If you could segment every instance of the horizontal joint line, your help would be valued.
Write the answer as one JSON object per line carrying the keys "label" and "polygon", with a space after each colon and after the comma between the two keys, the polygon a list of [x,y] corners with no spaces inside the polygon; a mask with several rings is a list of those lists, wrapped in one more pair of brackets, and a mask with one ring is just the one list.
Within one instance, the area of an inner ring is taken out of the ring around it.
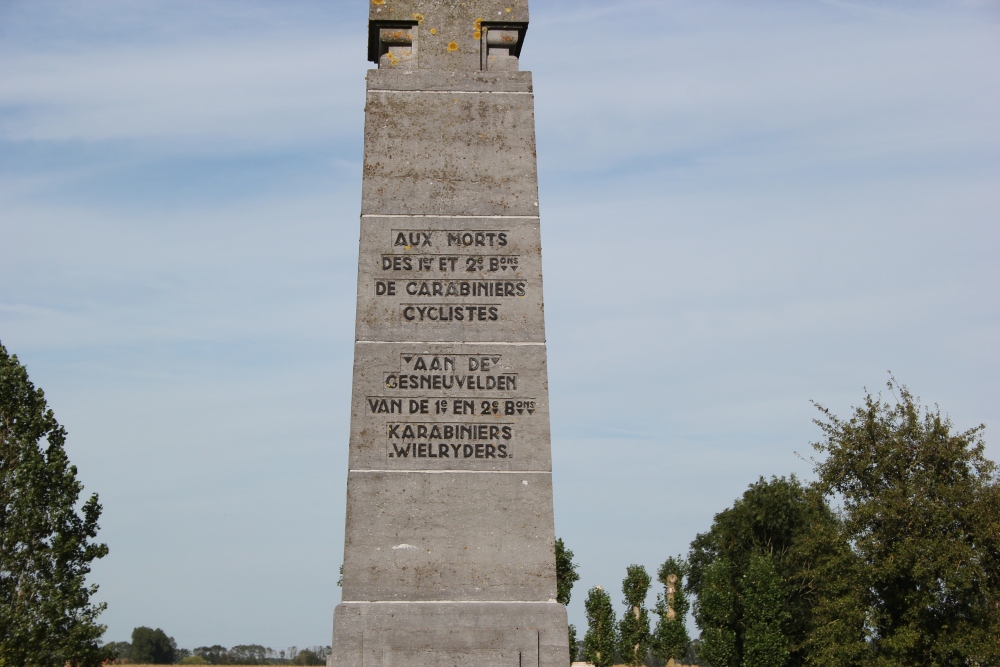
{"label": "horizontal joint line", "polygon": [[348,472],[369,473],[394,473],[417,474],[433,474],[452,473],[475,474],[509,474],[514,475],[525,474],[543,474],[550,475],[552,471],[536,470],[508,471],[476,470],[444,469],[427,470],[409,469],[349,469]]}
{"label": "horizontal joint line", "polygon": [[476,94],[523,95],[531,96],[534,92],[524,91],[494,91],[484,90],[480,91],[472,90],[433,90],[411,89],[368,89],[367,93],[415,93],[448,94]]}
{"label": "horizontal joint line", "polygon": [[419,600],[409,601],[387,600],[343,600],[341,604],[558,604],[557,600],[551,599],[546,601],[536,600],[526,600],[522,601],[518,600]]}
{"label": "horizontal joint line", "polygon": [[545,346],[546,342],[528,342],[478,341],[388,341],[362,340],[358,339],[355,344],[389,344],[412,345],[487,345],[494,346],[498,345],[517,346]]}
{"label": "horizontal joint line", "polygon": [[458,219],[529,219],[536,220],[541,218],[537,215],[457,215],[435,214],[361,214],[361,218],[435,218]]}

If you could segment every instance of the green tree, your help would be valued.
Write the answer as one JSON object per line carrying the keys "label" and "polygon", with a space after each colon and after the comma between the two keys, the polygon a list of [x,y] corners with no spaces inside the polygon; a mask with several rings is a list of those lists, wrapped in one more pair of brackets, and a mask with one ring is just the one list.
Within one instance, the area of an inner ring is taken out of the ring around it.
{"label": "green tree", "polygon": [[557,602],[566,605],[570,603],[572,589],[575,583],[580,577],[577,571],[578,565],[573,561],[574,553],[565,547],[563,540],[559,538],[555,542],[556,579],[557,583]]}
{"label": "green tree", "polygon": [[317,652],[310,649],[303,649],[292,659],[291,664],[294,665],[325,665],[325,660],[317,654]]}
{"label": "green tree", "polygon": [[171,664],[175,662],[176,656],[176,642],[161,629],[153,629],[143,626],[134,628],[131,637],[131,649],[130,658],[137,663],[152,664]]}
{"label": "green tree", "polygon": [[[725,566],[714,573],[713,610],[694,614],[700,628],[713,627],[715,636],[706,646],[726,646],[725,655],[732,651],[731,665],[744,666],[745,634],[751,619],[745,617],[747,574],[754,556],[767,556],[774,568],[784,611],[779,626],[787,642],[789,667],[806,665],[812,633],[831,629],[821,624],[814,610],[831,594],[829,574],[839,568],[844,553],[849,551],[838,519],[817,488],[803,485],[793,476],[789,478],[759,479],[731,507],[716,515],[710,531],[697,536],[691,545],[687,590],[701,598],[710,566],[718,560],[725,560]],[[724,570],[730,578],[724,596],[718,576]],[[718,606],[724,598],[730,600],[732,607],[724,611]],[[703,625],[699,619],[709,620],[710,626]],[[725,619],[725,632],[720,624]]]}
{"label": "green tree", "polygon": [[224,664],[229,662],[229,656],[227,648],[218,644],[211,646],[204,646],[193,649],[193,654],[202,658],[210,664]]}
{"label": "green tree", "polygon": [[679,557],[667,559],[658,570],[658,579],[665,587],[664,593],[659,594],[655,610],[659,617],[657,624],[652,636],[651,647],[654,656],[665,662],[673,659],[678,662],[685,658],[690,645],[690,641],[685,622],[689,610],[689,606],[683,586],[687,570],[687,563]]}
{"label": "green tree", "polygon": [[702,572],[698,598],[695,607],[695,618],[701,632],[697,656],[711,667],[739,667],[741,663],[737,645],[737,628],[738,611],[736,605],[736,593],[733,586],[730,566],[727,558],[721,557],[708,564]]}
{"label": "green tree", "polygon": [[787,623],[789,613],[785,610],[783,586],[770,557],[753,553],[742,585],[745,622],[743,661],[744,667],[784,667],[789,659],[788,640],[783,631],[783,625]]}
{"label": "green tree", "polygon": [[109,655],[109,658],[114,660],[129,659],[131,652],[131,644],[128,642],[110,642],[104,646]]}
{"label": "green tree", "polygon": [[102,508],[95,493],[76,510],[83,485],[76,479],[77,469],[70,464],[64,448],[67,433],[47,406],[43,392],[30,382],[26,369],[0,343],[0,665],[43,667],[95,666],[110,658],[110,652],[99,644],[105,628],[96,621],[106,605],[89,601],[98,588],[85,582],[93,561],[107,555],[107,545],[92,542],[99,528],[98,521]]}
{"label": "green tree", "polygon": [[649,650],[651,638],[649,616],[645,602],[651,583],[651,578],[642,565],[629,565],[627,569],[627,575],[623,582],[624,603],[627,607],[619,623],[618,633],[619,653],[625,664],[634,667],[643,665]]}
{"label": "green tree", "polygon": [[585,609],[588,622],[588,629],[584,638],[584,659],[592,663],[597,667],[612,667],[614,663],[616,642],[615,621],[615,616],[610,597],[599,585],[589,590],[585,605]]}
{"label": "green tree", "polygon": [[938,408],[925,409],[906,387],[891,379],[887,385],[894,398],[890,402],[866,392],[864,403],[845,421],[819,405],[824,439],[813,446],[826,457],[815,465],[824,492],[842,500],[843,528],[852,551],[832,574],[841,594],[831,598],[831,604],[845,607],[854,626],[868,629],[861,643],[849,626],[840,637],[813,637],[816,663],[832,664],[829,652],[847,649],[856,662],[884,667],[919,665],[1000,665],[1000,509],[1000,484],[995,463],[984,457],[983,426],[959,432]]}
{"label": "green tree", "polygon": [[261,645],[238,645],[229,649],[229,661],[234,664],[249,665],[265,664],[268,650],[267,648]]}
{"label": "green tree", "polygon": [[[564,605],[569,605],[573,586],[580,577],[576,570],[578,566],[573,560],[574,553],[566,548],[562,539],[558,538],[555,542],[555,556],[557,591],[557,601]],[[576,656],[576,638],[575,627],[570,623],[568,630],[570,661],[574,661]]]}

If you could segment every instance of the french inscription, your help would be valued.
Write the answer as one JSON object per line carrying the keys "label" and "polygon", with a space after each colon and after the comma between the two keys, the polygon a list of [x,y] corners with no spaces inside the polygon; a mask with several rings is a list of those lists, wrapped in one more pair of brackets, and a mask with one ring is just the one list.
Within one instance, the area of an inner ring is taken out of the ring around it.
{"label": "french inscription", "polygon": [[362,221],[362,252],[359,277],[358,339],[368,340],[407,340],[422,339],[448,341],[544,340],[541,300],[542,285],[537,220],[467,220],[471,228],[458,228],[455,219],[413,218],[408,220],[367,218]]}
{"label": "french inscription", "polygon": [[403,255],[383,254],[381,260],[382,272],[434,272],[443,274],[488,273],[513,273],[517,271],[520,261],[520,255],[439,255],[434,254],[412,255]]}
{"label": "french inscription", "polygon": [[392,229],[392,247],[405,249],[441,247],[454,248],[500,248],[508,246],[509,230],[410,230]]}

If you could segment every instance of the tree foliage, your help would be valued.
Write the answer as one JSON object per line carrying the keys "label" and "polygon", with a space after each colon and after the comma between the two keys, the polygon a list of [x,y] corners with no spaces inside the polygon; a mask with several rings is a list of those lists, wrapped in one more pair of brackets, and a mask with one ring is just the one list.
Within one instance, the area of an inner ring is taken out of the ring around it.
{"label": "tree foliage", "polygon": [[290,664],[295,665],[324,665],[326,660],[315,651],[310,649],[303,649],[292,659]]}
{"label": "tree foliage", "polygon": [[683,586],[688,567],[685,561],[679,557],[670,558],[662,564],[658,571],[658,580],[664,587],[664,592],[658,595],[655,611],[659,617],[656,627],[652,634],[651,647],[654,656],[665,662],[672,658],[678,662],[686,656],[690,643],[685,621],[689,610],[689,606]]}
{"label": "tree foliage", "polygon": [[136,663],[149,664],[171,664],[175,662],[177,649],[176,642],[161,629],[154,629],[143,626],[133,628],[131,636],[131,647],[129,658]]}
{"label": "tree foliage", "polygon": [[565,606],[570,603],[572,589],[575,583],[580,577],[577,571],[578,565],[573,562],[573,552],[566,548],[562,539],[558,538],[555,542],[555,554],[557,589],[557,601]]}
{"label": "tree foliage", "polygon": [[743,654],[743,664],[747,667],[784,667],[789,658],[788,641],[782,628],[789,621],[789,614],[785,608],[783,586],[770,556],[753,553],[746,572],[743,577],[743,603],[745,623]]}
{"label": "tree foliage", "polygon": [[609,595],[599,585],[589,590],[585,604],[585,608],[588,624],[588,629],[584,638],[584,659],[592,663],[597,667],[610,667],[614,664],[616,640],[615,615]]}
{"label": "tree foliage", "polygon": [[[728,509],[716,515],[711,529],[694,540],[689,557],[688,591],[698,596],[695,618],[701,628],[713,627],[714,638],[703,642],[706,648],[717,647],[731,662],[718,664],[744,665],[746,632],[752,620],[746,616],[748,575],[755,555],[769,558],[784,613],[779,614],[778,628],[787,641],[789,667],[806,665],[807,644],[816,628],[815,608],[829,593],[828,574],[848,551],[838,519],[817,488],[802,485],[795,477],[759,479]],[[725,563],[713,571],[712,609],[705,609],[703,594],[711,565],[721,559]],[[721,609],[722,600],[730,600],[731,608]],[[724,571],[729,578],[728,582],[719,581]]]}
{"label": "tree foliage", "polygon": [[695,609],[695,618],[701,632],[698,657],[712,667],[739,667],[741,662],[737,644],[737,632],[739,616],[736,605],[737,597],[733,584],[730,565],[726,557],[720,557],[708,564],[700,574],[698,600]]}
{"label": "tree foliage", "polygon": [[651,578],[642,565],[629,565],[627,569],[627,575],[623,582],[624,603],[627,607],[619,623],[618,632],[618,653],[626,665],[636,667],[644,664],[649,649],[651,637],[649,615],[645,605],[645,601],[651,584]]}
{"label": "tree foliage", "polygon": [[828,619],[845,616],[850,622],[833,633],[813,636],[814,664],[834,664],[839,651],[840,664],[871,664],[880,667],[911,665],[1000,665],[1000,487],[995,464],[984,457],[983,426],[956,433],[950,420],[937,409],[924,408],[908,389],[892,380],[887,385],[895,400],[890,402],[866,392],[865,402],[845,421],[818,405],[823,417],[817,421],[826,438],[813,446],[827,457],[815,465],[824,492],[842,500],[843,529],[851,550],[828,575],[837,594],[829,599]]}
{"label": "tree foliage", "polygon": [[66,432],[48,407],[43,392],[30,382],[26,369],[0,343],[0,665],[36,666],[40,667],[95,666],[110,658],[110,652],[99,644],[105,628],[96,621],[106,605],[89,602],[98,586],[85,584],[93,561],[107,555],[107,545],[95,543],[101,509],[96,493],[76,508],[83,486],[76,478],[77,470],[70,464],[64,448]]}

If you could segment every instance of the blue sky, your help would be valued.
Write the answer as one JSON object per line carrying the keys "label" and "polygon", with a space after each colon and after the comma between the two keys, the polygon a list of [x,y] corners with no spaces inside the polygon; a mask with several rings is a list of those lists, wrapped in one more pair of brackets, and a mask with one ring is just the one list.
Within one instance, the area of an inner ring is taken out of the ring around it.
{"label": "blue sky", "polygon": [[[809,475],[815,400],[842,414],[894,375],[963,428],[986,423],[989,457],[1000,459],[996,433],[1000,410],[1000,2],[583,1],[535,0],[521,64],[535,79],[557,532],[575,552],[583,574],[570,607],[570,620],[582,628],[584,591],[597,583],[617,592],[628,564],[656,565],[680,552],[759,475]],[[361,172],[367,6],[363,1],[0,1],[0,341],[18,355],[70,434],[68,449],[84,483],[105,505],[101,535],[112,551],[95,569],[110,640],[124,640],[137,624],[163,628],[182,645],[261,643],[276,648],[328,643],[342,548]]]}

